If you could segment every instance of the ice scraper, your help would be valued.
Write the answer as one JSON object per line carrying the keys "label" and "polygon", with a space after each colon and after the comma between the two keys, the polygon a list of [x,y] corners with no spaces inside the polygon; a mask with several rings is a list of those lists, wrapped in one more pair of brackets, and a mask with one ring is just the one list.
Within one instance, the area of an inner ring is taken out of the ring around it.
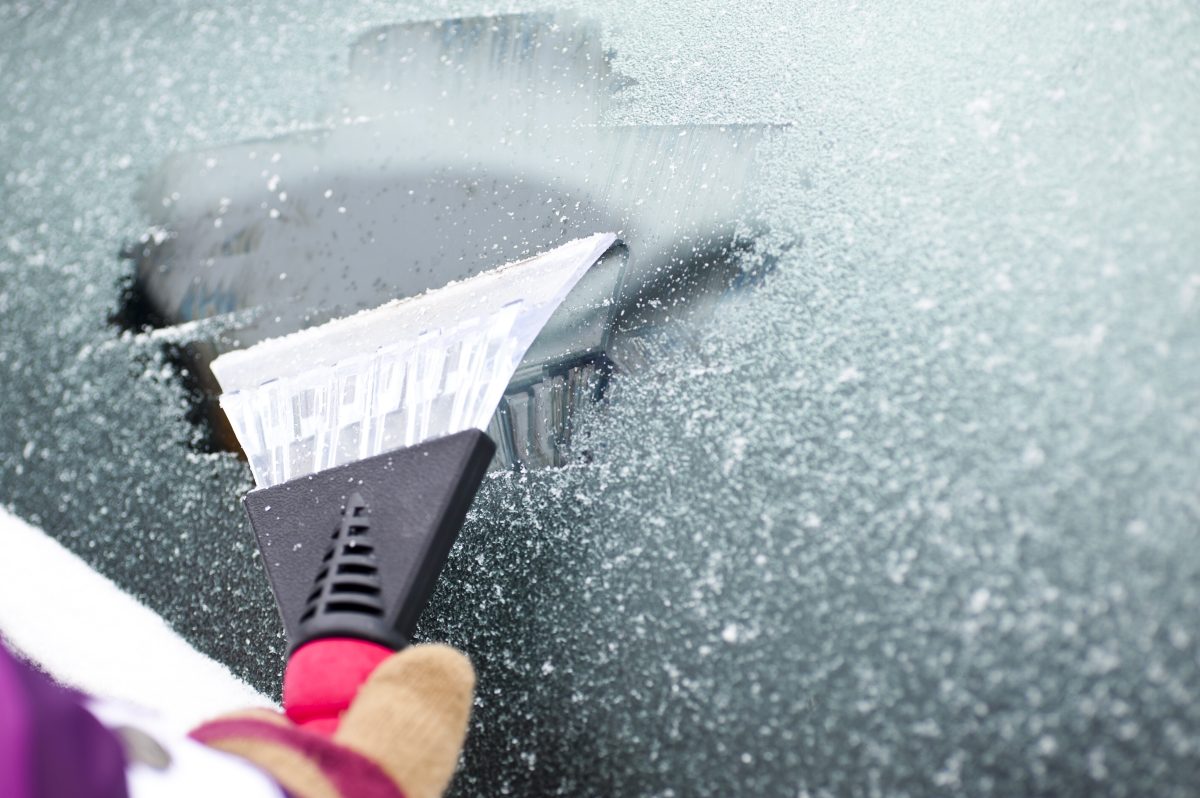
{"label": "ice scraper", "polygon": [[[407,644],[496,448],[484,432],[516,368],[555,310],[588,269],[615,244],[615,235],[597,234],[435,290],[221,356],[211,366],[222,388],[221,405],[248,457],[257,485],[244,499],[287,635],[289,660],[284,683],[284,708],[294,721],[327,733],[336,727],[338,712],[352,696],[336,696],[346,670],[367,672],[384,657]],[[303,695],[291,687],[303,682]]]}

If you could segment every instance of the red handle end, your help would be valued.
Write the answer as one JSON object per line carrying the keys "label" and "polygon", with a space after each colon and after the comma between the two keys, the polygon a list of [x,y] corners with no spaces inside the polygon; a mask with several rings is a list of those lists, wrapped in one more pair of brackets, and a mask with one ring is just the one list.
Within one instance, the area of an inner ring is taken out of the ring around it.
{"label": "red handle end", "polygon": [[341,716],[353,700],[359,688],[379,664],[394,652],[387,647],[361,640],[346,638],[318,639],[303,645],[292,654],[285,670],[283,689],[283,705],[287,717],[299,727],[330,737],[336,730]]}

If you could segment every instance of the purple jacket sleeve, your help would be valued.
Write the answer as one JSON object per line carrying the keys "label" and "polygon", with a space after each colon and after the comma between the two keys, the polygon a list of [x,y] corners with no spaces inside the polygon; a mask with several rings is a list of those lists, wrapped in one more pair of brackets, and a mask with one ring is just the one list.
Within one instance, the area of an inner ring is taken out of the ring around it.
{"label": "purple jacket sleeve", "polygon": [[61,686],[14,657],[0,644],[0,784],[5,786],[3,794],[15,798],[127,798],[124,754],[119,740],[93,717],[82,704],[82,696]]}

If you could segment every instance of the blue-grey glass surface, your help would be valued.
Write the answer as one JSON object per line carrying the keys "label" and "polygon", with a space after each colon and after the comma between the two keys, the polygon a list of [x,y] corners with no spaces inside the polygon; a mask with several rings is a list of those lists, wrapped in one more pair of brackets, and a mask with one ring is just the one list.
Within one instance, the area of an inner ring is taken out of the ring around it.
{"label": "blue-grey glass surface", "polygon": [[[638,339],[639,368],[615,376],[603,402],[580,409],[572,437],[589,456],[562,468],[496,474],[487,479],[420,628],[423,637],[450,641],[470,654],[480,675],[471,735],[454,794],[839,795],[1195,795],[1200,777],[1200,22],[1189,2],[851,4],[825,1],[739,3],[610,1],[559,5],[596,25],[622,82],[603,118],[609,125],[766,125],[737,222],[755,243],[739,257],[750,286],[721,294],[700,314],[660,313]],[[493,12],[484,2],[119,3],[78,1],[0,5],[0,499],[160,612],[179,633],[265,690],[277,690],[284,644],[239,498],[252,484],[244,461],[199,445],[193,400],[160,337],[110,325],[134,266],[118,254],[147,233],[146,181],[172,156],[285,136],[339,122],[350,44],[378,26]],[[506,11],[546,11],[546,5],[516,0]]]}

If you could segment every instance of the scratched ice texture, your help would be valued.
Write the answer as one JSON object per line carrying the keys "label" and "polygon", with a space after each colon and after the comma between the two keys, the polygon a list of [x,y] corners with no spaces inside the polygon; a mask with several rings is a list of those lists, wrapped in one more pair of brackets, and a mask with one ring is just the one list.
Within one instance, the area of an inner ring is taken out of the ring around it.
{"label": "scratched ice texture", "polygon": [[[703,321],[664,323],[652,338],[649,370],[618,380],[608,402],[580,424],[593,461],[555,470],[488,478],[420,630],[468,651],[481,674],[471,734],[455,794],[783,795],[1194,795],[1200,779],[1200,94],[1200,22],[1191,2],[968,3],[696,2],[612,0],[575,5],[598,24],[628,85],[610,114],[612,123],[772,122],[782,126],[761,143],[749,210],[763,225],[758,249],[777,262],[762,286],[733,296]],[[330,110],[349,42],[374,25],[487,12],[488,3],[278,2],[257,5],[78,1],[0,5],[0,498],[163,614],[180,633],[266,690],[277,689],[282,651],[279,626],[237,498],[252,484],[246,466],[231,455],[193,452],[186,394],[155,340],[108,325],[128,265],[117,252],[145,229],[133,197],[141,179],[168,156],[317,125]],[[519,0],[505,10],[545,9]]]}

